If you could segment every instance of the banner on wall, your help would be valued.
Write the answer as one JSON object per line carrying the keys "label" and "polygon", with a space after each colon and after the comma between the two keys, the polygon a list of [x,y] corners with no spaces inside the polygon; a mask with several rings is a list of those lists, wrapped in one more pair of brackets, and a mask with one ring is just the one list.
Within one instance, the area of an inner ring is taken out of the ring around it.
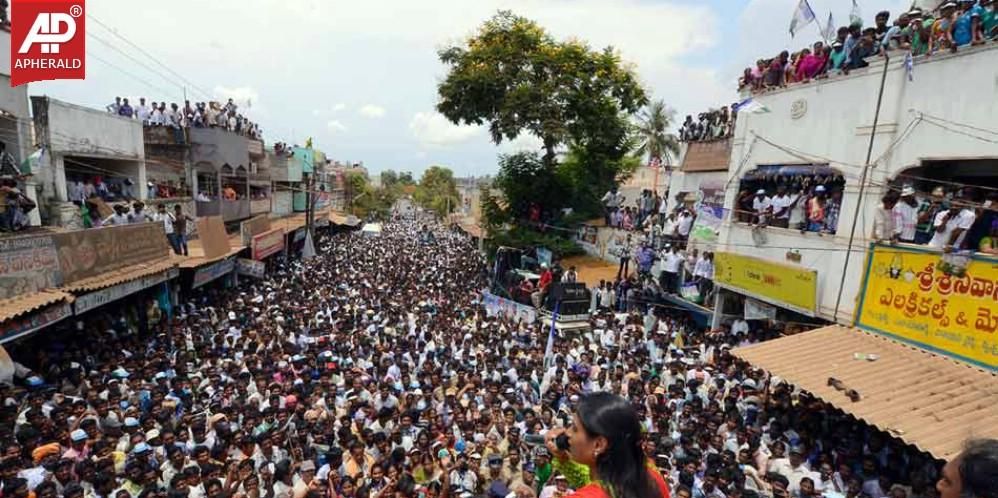
{"label": "banner on wall", "polygon": [[283,228],[278,228],[260,234],[253,237],[251,247],[253,259],[260,260],[283,250],[285,246],[285,236]]}
{"label": "banner on wall", "polygon": [[261,279],[265,277],[266,271],[266,264],[265,262],[244,258],[238,258],[237,263],[237,272],[239,275],[243,275]]}
{"label": "banner on wall", "polygon": [[534,323],[537,318],[537,314],[536,309],[531,306],[497,296],[486,291],[483,295],[483,304],[489,317],[493,316],[502,315],[517,322]]}
{"label": "banner on wall", "polygon": [[236,263],[234,258],[229,258],[197,269],[192,277],[191,289],[195,289],[232,272]]}
{"label": "banner on wall", "polygon": [[817,271],[799,267],[781,264],[738,254],[719,251],[715,253],[715,285],[788,309],[813,317],[817,306]]}
{"label": "banner on wall", "polygon": [[59,256],[54,239],[49,235],[14,237],[0,240],[0,299],[7,299],[15,296],[61,285],[63,280],[59,262]]}
{"label": "banner on wall", "polygon": [[79,280],[99,275],[129,266],[168,258],[171,252],[161,223],[145,223],[65,232],[51,235],[58,247],[60,266],[65,283],[72,283]]}
{"label": "banner on wall", "polygon": [[965,268],[953,267],[945,263],[941,254],[924,248],[873,244],[868,258],[857,316],[857,325],[862,329],[894,338],[928,350],[947,355],[998,372],[998,258],[977,254],[971,256]]}
{"label": "banner on wall", "polygon": [[702,182],[698,190],[694,206],[697,216],[689,236],[690,240],[708,243],[716,243],[724,213],[724,203],[725,187],[724,182]]}

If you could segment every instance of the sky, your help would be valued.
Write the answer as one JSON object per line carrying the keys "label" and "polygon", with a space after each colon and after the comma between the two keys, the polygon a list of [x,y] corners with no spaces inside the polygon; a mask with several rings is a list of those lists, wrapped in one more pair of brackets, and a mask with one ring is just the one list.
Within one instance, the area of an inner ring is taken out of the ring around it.
{"label": "sky", "polygon": [[[361,162],[374,173],[389,169],[419,173],[432,165],[448,166],[459,176],[495,174],[498,154],[539,148],[539,141],[530,135],[496,146],[483,128],[454,125],[435,111],[437,85],[447,70],[437,59],[437,49],[466,40],[482,22],[502,8],[537,21],[559,39],[578,38],[597,48],[613,45],[626,63],[632,64],[652,99],[662,99],[682,117],[736,101],[736,82],[742,68],[785,49],[798,49],[819,39],[818,23],[824,25],[831,11],[836,25],[846,25],[853,0],[808,0],[820,22],[803,28],[792,40],[787,28],[799,0],[366,0],[175,0],[171,2],[137,2],[133,0],[102,0],[87,3],[87,78],[83,81],[57,81],[32,84],[29,92],[103,109],[116,96],[182,103],[185,93],[191,101],[233,98],[243,112],[261,125],[267,144],[277,141],[302,144],[308,136],[333,160]],[[864,23],[871,24],[876,11],[887,9],[894,15],[912,0],[857,0]]]}

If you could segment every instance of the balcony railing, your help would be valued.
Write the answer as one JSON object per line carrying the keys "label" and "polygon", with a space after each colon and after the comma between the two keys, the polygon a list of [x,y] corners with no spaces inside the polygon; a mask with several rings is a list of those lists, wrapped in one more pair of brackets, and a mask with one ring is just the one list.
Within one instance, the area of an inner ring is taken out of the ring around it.
{"label": "balcony railing", "polygon": [[196,201],[196,212],[198,217],[215,216],[219,216],[221,213],[221,205],[219,200],[214,200],[210,201]]}
{"label": "balcony railing", "polygon": [[271,202],[269,198],[265,199],[250,200],[250,214],[255,215],[270,212],[271,208]]}
{"label": "balcony railing", "polygon": [[247,218],[250,216],[250,202],[247,200],[237,200],[235,201],[221,200],[221,213],[223,221],[232,221]]}
{"label": "balcony railing", "polygon": [[182,128],[175,128],[168,126],[155,126],[145,125],[143,128],[143,139],[146,145],[172,145],[185,146],[189,145],[189,140],[187,134],[187,130]]}

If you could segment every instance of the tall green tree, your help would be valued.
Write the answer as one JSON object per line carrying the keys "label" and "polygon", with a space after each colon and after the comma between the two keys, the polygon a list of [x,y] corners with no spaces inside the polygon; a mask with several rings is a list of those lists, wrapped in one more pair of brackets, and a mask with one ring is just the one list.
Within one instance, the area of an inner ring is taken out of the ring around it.
{"label": "tall green tree", "polygon": [[637,133],[641,142],[636,151],[639,156],[646,156],[649,162],[657,162],[661,164],[672,164],[674,159],[678,157],[679,149],[679,141],[677,136],[669,131],[675,117],[675,111],[667,106],[662,99],[651,102],[639,115],[637,123]]}
{"label": "tall green tree", "polygon": [[506,213],[513,218],[525,218],[531,206],[535,203],[543,210],[559,209],[567,204],[571,199],[563,178],[558,175],[555,169],[547,167],[540,156],[534,152],[520,152],[513,154],[499,156],[499,171],[493,184],[503,192],[507,204]]}
{"label": "tall green tree", "polygon": [[423,174],[416,188],[414,196],[416,203],[427,209],[431,209],[440,215],[445,216],[458,209],[460,205],[460,198],[452,171],[448,168],[440,166],[430,166]]}
{"label": "tall green tree", "polygon": [[593,138],[601,133],[604,120],[613,118],[621,112],[633,115],[647,102],[647,97],[632,68],[623,64],[615,50],[610,47],[597,51],[579,40],[557,41],[537,23],[508,11],[500,11],[481,26],[476,34],[461,44],[445,48],[439,52],[439,58],[449,69],[447,76],[438,86],[439,102],[436,110],[453,122],[488,126],[492,140],[497,144],[514,139],[523,133],[531,133],[543,141],[545,166],[553,167],[556,161],[556,148],[584,137]]}

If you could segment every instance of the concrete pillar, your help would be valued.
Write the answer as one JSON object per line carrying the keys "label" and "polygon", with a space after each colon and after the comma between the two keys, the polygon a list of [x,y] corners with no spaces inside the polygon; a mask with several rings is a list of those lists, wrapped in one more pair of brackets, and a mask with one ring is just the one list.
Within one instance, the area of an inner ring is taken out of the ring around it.
{"label": "concrete pillar", "polygon": [[30,222],[30,226],[41,226],[41,222],[40,211],[42,207],[37,194],[37,183],[32,180],[26,182],[24,187],[26,196],[35,203],[36,208],[27,214]]}
{"label": "concrete pillar", "polygon": [[138,198],[143,201],[146,201],[148,197],[147,174],[145,159],[135,162],[135,168],[136,182],[138,186]]}
{"label": "concrete pillar", "polygon": [[65,164],[63,154],[52,154],[51,157],[56,200],[60,202],[69,202],[65,168]]}
{"label": "concrete pillar", "polygon": [[723,289],[717,289],[714,311],[711,325],[711,329],[716,329],[721,326],[722,312],[725,306],[728,295],[727,291]]}

